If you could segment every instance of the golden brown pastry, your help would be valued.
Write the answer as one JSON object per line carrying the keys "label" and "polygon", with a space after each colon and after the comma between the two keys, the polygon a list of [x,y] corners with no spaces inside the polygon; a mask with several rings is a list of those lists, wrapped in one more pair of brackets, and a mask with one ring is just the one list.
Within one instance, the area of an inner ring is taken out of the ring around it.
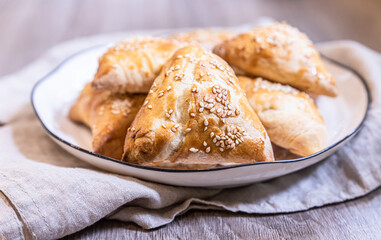
{"label": "golden brown pastry", "polygon": [[126,133],[136,114],[142,105],[146,95],[136,94],[137,95],[126,94],[113,94],[108,91],[94,90],[90,83],[85,86],[77,100],[70,110],[69,114],[69,118],[74,121],[85,124],[91,129],[93,137],[92,143],[93,151],[102,155],[117,159],[121,158],[123,151],[123,146]]}
{"label": "golden brown pastry", "polygon": [[309,93],[320,94],[330,96],[337,96],[337,90],[335,82],[332,76],[325,68],[318,52],[306,35],[285,23],[275,23],[268,26],[258,28],[246,33],[243,33],[216,46],[213,51],[224,59],[235,68],[244,73],[264,78],[281,83],[290,85],[294,87]]}
{"label": "golden brown pastry", "polygon": [[163,68],[160,74],[155,80],[143,105],[127,133],[122,160],[142,165],[169,168],[195,169],[263,161],[273,161],[273,154],[270,139],[261,123],[245,97],[231,68],[220,58],[198,45],[191,45],[178,50]]}
{"label": "golden brown pastry", "polygon": [[135,37],[119,43],[115,46],[109,49],[99,60],[99,66],[91,86],[97,89],[104,89],[120,93],[147,93],[150,88],[153,81],[160,71],[163,65],[172,55],[177,49],[184,45],[176,40],[150,37]]}
{"label": "golden brown pastry", "polygon": [[235,34],[232,30],[224,29],[197,29],[192,31],[184,32],[180,32],[176,33],[169,37],[172,39],[175,39],[182,42],[187,42],[193,44],[197,43],[201,44],[204,48],[209,49],[211,50],[216,44],[221,43],[221,42],[234,36]]}
{"label": "golden brown pastry", "polygon": [[303,156],[307,156],[317,152],[325,148],[327,139],[326,127],[323,119],[311,98],[305,93],[299,91],[289,86],[271,82],[260,78],[253,79],[245,77],[238,77],[241,87],[245,90],[248,101],[258,115],[268,133],[272,142],[284,148],[288,149],[293,153]]}

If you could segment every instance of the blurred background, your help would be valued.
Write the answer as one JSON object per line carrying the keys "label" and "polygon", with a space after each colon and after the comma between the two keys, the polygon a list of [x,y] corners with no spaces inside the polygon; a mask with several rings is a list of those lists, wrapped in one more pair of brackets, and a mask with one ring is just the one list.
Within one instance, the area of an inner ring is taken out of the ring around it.
{"label": "blurred background", "polygon": [[41,55],[49,48],[60,42],[75,38],[97,34],[144,29],[221,26],[231,26],[251,22],[260,17],[266,16],[280,21],[284,20],[297,27],[304,32],[315,42],[343,39],[351,39],[362,43],[373,49],[381,52],[381,0],[217,0],[0,0],[0,76],[14,72]]}

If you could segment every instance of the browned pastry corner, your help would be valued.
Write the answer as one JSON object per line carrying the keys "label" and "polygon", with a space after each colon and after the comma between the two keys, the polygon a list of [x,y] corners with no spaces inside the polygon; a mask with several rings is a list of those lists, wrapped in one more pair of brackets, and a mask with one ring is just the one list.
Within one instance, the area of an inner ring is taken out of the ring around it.
{"label": "browned pastry corner", "polygon": [[90,83],[85,86],[77,100],[70,110],[69,114],[69,118],[74,121],[85,124],[91,129],[93,137],[92,143],[93,151],[102,155],[117,159],[121,158],[123,151],[123,146],[128,126],[129,127],[143,103],[146,95],[138,94],[113,94],[108,91],[94,90]]}
{"label": "browned pastry corner", "polygon": [[304,91],[321,95],[336,96],[337,92],[336,84],[332,76],[325,68],[318,52],[306,35],[285,23],[275,23],[268,26],[258,28],[246,33],[243,33],[216,46],[213,51],[224,59],[236,69],[241,72],[251,75],[264,78],[281,83],[290,85]]}
{"label": "browned pastry corner", "polygon": [[258,115],[269,135],[272,142],[284,148],[288,149],[293,153],[303,156],[307,156],[318,152],[326,147],[327,135],[326,127],[324,121],[312,99],[305,93],[299,91],[289,86],[264,80],[261,78],[254,79],[245,77],[238,77],[241,87],[245,90],[246,96],[250,104]]}
{"label": "browned pastry corner", "polygon": [[182,47],[184,44],[172,39],[167,39],[155,37],[134,37],[122,42],[111,48],[99,59],[99,66],[92,83],[92,86],[97,89],[102,89],[109,90],[113,92],[124,93],[147,93],[151,86],[153,81],[159,73],[164,64],[178,48]]}
{"label": "browned pastry corner", "polygon": [[184,42],[188,42],[192,44],[198,43],[202,45],[204,48],[212,50],[211,49],[217,44],[236,35],[234,31],[226,29],[204,29],[200,28],[202,29],[198,29],[186,32],[179,32],[174,34],[169,38]]}
{"label": "browned pastry corner", "polygon": [[122,160],[142,165],[169,168],[196,169],[273,160],[273,154],[270,140],[264,128],[245,97],[232,70],[225,61],[198,45],[190,45],[177,51],[163,68],[160,74],[155,80],[143,105],[127,133]]}

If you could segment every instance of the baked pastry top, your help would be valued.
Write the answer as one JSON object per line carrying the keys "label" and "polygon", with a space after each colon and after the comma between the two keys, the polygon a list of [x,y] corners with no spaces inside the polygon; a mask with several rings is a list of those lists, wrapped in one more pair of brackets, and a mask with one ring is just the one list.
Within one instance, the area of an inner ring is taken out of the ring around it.
{"label": "baked pastry top", "polygon": [[330,96],[337,96],[337,90],[335,82],[331,74],[326,70],[318,52],[306,35],[285,23],[274,23],[264,27],[257,28],[249,32],[243,33],[236,36],[221,43],[214,48],[213,52],[225,59],[229,64],[240,72],[254,76],[261,77],[284,84],[288,84],[296,88],[309,93],[320,94]]}
{"label": "baked pastry top", "polygon": [[69,118],[74,121],[84,124],[90,128],[93,136],[92,144],[93,150],[96,153],[117,159],[121,158],[123,151],[123,146],[127,130],[144,101],[146,95],[138,94],[115,94],[108,91],[98,90],[93,89],[89,82],[82,91],[79,97],[69,111]]}
{"label": "baked pastry top", "polygon": [[172,39],[167,39],[155,37],[134,37],[117,44],[106,52],[99,60],[99,66],[92,83],[92,86],[97,89],[102,89],[109,90],[113,92],[124,93],[147,93],[151,86],[153,81],[160,71],[165,62],[171,57],[174,52],[184,44]]}
{"label": "baked pastry top", "polygon": [[205,48],[209,50],[213,50],[212,49],[216,44],[221,43],[221,42],[234,36],[235,32],[231,30],[225,29],[216,29],[208,28],[204,29],[200,28],[201,29],[198,29],[186,32],[178,32],[170,36],[171,39],[175,39],[182,42],[187,42],[193,44],[197,44],[197,43],[201,45]]}
{"label": "baked pastry top", "polygon": [[305,93],[288,86],[277,83],[273,83],[258,77],[254,79],[240,76],[238,77],[240,86],[245,90],[246,96],[250,104],[258,115],[266,130],[272,142],[284,148],[288,149],[293,153],[303,156],[308,156],[326,148],[327,134],[326,127],[324,121],[312,99]]}
{"label": "baked pastry top", "polygon": [[159,75],[155,80],[143,105],[127,132],[122,160],[142,165],[169,168],[206,168],[236,164],[273,160],[273,154],[270,140],[264,128],[245,97],[231,68],[220,58],[198,45],[189,45],[177,51],[164,67]]}

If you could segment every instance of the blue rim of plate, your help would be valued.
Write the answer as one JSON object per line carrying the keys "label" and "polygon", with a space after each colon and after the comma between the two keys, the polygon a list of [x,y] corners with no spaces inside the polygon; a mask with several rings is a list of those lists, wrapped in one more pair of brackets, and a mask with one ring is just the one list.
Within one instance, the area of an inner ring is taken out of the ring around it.
{"label": "blue rim of plate", "polygon": [[208,172],[225,170],[235,168],[266,164],[284,164],[305,161],[322,154],[339,145],[359,132],[363,126],[368,114],[372,100],[369,87],[362,75],[355,70],[348,66],[321,54],[322,58],[334,64],[350,71],[360,79],[367,93],[367,104],[366,111],[363,118],[358,126],[353,131],[337,142],[314,154],[304,157],[286,160],[279,160],[268,162],[257,162],[227,166],[203,169],[171,169],[152,167],[135,164],[111,158],[85,149],[75,145],[59,137],[49,130],[44,123],[38,113],[33,99],[37,88],[42,83],[47,80],[69,61],[79,55],[97,48],[109,46],[107,44],[100,45],[97,45],[80,51],[67,58],[63,61],[54,69],[38,81],[33,87],[31,95],[31,103],[34,111],[41,124],[50,136],[57,140],[74,149],[102,159],[131,167],[136,168],[159,172],[191,173],[200,172]]}

